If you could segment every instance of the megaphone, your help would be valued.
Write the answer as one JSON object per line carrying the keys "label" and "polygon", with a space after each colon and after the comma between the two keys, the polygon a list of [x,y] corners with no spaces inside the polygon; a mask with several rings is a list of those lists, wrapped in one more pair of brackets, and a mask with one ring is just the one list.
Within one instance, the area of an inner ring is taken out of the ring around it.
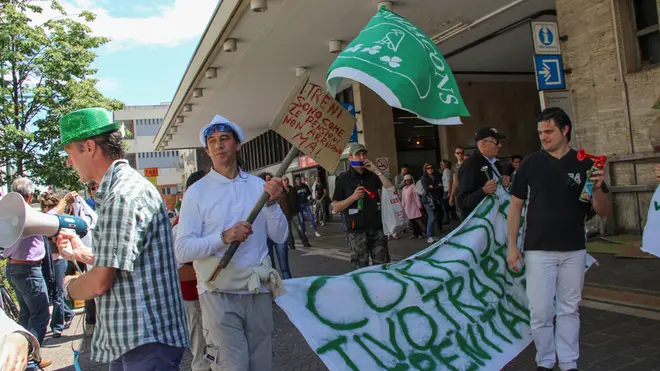
{"label": "megaphone", "polygon": [[53,237],[59,234],[60,230],[65,229],[69,229],[73,230],[82,238],[88,233],[88,224],[82,219],[68,215],[50,214],[46,214],[35,210],[26,203],[21,195],[15,192],[9,193],[0,200],[0,246],[7,248],[12,246],[20,240],[27,237],[39,235],[43,235],[49,237]]}

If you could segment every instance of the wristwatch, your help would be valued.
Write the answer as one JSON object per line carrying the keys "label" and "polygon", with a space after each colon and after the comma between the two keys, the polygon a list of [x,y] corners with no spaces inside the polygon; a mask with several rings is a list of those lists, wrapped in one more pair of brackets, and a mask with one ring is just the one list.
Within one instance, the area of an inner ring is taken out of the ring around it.
{"label": "wristwatch", "polygon": [[275,206],[273,205],[277,204],[277,200],[272,200],[274,201],[270,201],[266,203],[266,206],[268,207]]}

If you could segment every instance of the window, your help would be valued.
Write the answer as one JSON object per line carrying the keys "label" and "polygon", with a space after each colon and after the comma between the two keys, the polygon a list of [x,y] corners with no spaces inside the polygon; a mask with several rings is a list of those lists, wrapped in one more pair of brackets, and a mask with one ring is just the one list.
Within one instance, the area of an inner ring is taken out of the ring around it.
{"label": "window", "polygon": [[628,72],[635,72],[653,66],[660,64],[660,32],[657,0],[625,0],[621,3],[620,12],[621,26],[625,52],[625,58]]}

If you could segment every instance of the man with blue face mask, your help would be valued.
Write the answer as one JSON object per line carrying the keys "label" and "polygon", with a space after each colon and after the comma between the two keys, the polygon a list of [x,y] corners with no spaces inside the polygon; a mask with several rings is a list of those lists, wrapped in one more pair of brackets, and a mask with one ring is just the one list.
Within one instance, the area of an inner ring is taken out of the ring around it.
{"label": "man with blue face mask", "polygon": [[389,188],[393,187],[391,181],[380,172],[367,157],[367,149],[362,144],[353,143],[349,144],[349,156],[350,166],[349,170],[341,174],[336,180],[333,198],[333,212],[343,214],[344,225],[348,233],[348,240],[351,253],[351,262],[355,270],[369,265],[370,256],[373,265],[389,263],[389,253],[384,233],[380,208],[380,198],[379,193],[382,187]]}

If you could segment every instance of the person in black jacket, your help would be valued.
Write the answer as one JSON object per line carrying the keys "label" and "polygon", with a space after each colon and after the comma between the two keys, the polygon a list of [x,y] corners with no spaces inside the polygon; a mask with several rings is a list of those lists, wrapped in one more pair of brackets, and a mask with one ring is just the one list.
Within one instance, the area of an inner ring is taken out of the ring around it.
{"label": "person in black jacket", "polygon": [[510,176],[509,172],[504,172],[498,162],[497,157],[503,141],[506,137],[498,132],[495,128],[486,127],[481,129],[476,133],[475,138],[478,150],[463,163],[459,170],[459,187],[456,202],[463,218],[467,217],[487,195],[497,192],[497,181],[501,177],[503,186],[508,187],[510,183]]}
{"label": "person in black jacket", "polygon": [[432,243],[438,240],[434,236],[434,222],[436,222],[439,233],[442,231],[443,218],[443,207],[442,202],[444,195],[444,188],[442,184],[442,177],[429,162],[424,165],[424,173],[421,178],[421,184],[426,194],[422,198],[422,203],[427,213],[427,242]]}

